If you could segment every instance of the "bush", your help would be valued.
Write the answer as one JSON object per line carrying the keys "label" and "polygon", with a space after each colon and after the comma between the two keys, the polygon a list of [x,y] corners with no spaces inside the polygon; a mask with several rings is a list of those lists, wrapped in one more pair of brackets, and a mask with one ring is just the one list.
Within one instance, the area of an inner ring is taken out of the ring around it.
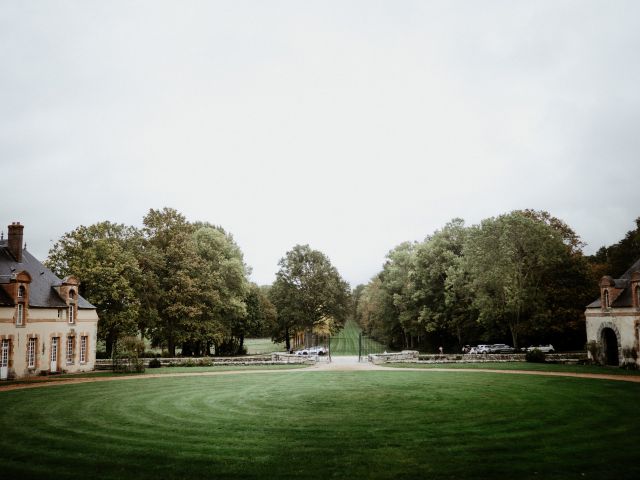
{"label": "bush", "polygon": [[120,338],[114,347],[113,356],[113,370],[116,372],[144,372],[145,369],[143,360],[141,356],[143,354],[145,346],[143,341],[138,338],[133,336]]}
{"label": "bush", "polygon": [[223,342],[216,346],[216,356],[226,356],[245,355],[247,352],[246,346],[240,347],[240,343],[238,339],[234,338],[230,338],[223,341]]}
{"label": "bush", "polygon": [[538,349],[532,349],[534,350],[527,351],[525,355],[525,358],[527,362],[536,363],[545,363],[545,353]]}
{"label": "bush", "polygon": [[585,345],[585,349],[589,352],[591,360],[596,364],[600,364],[602,355],[602,352],[600,343],[592,340]]}
{"label": "bush", "polygon": [[158,358],[154,358],[149,362],[148,367],[151,368],[160,368],[162,365],[159,359]]}

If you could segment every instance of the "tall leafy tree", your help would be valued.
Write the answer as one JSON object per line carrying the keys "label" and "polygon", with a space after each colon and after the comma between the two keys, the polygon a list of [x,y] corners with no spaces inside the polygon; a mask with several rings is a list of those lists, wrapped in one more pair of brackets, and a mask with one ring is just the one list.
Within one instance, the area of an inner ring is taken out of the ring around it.
{"label": "tall leafy tree", "polygon": [[462,219],[457,218],[446,224],[443,229],[435,232],[416,248],[413,271],[411,277],[409,300],[418,324],[427,334],[434,333],[439,334],[439,339],[454,337],[459,347],[467,340],[469,335],[475,333],[474,324],[477,317],[467,295],[458,286],[456,274],[461,261],[463,247],[467,232]]}
{"label": "tall leafy tree", "polygon": [[589,259],[594,267],[595,273],[594,278],[596,281],[600,279],[602,275],[611,275],[617,278],[621,275],[636,261],[640,258],[640,217],[635,220],[636,228],[627,232],[624,238],[615,244],[607,247],[602,247]]}
{"label": "tall leafy tree", "polygon": [[113,347],[120,337],[137,333],[139,325],[139,303],[138,289],[142,282],[142,274],[135,253],[138,233],[134,228],[108,222],[102,222],[87,227],[81,226],[66,234],[54,244],[45,263],[59,276],[64,277],[72,274],[80,278],[80,294],[97,307],[100,320],[98,324],[98,338],[105,342],[107,354],[111,355]]}
{"label": "tall leafy tree", "polygon": [[348,284],[343,280],[337,270],[323,253],[312,249],[307,245],[297,245],[279,261],[280,268],[270,292],[270,299],[278,310],[278,328],[274,335],[275,340],[282,338],[286,344],[286,348],[290,350],[290,335],[293,329],[308,330],[327,322],[333,330],[343,325],[349,312],[350,293]]}
{"label": "tall leafy tree", "polygon": [[556,230],[519,212],[513,212],[499,217],[483,220],[480,225],[472,227],[465,242],[463,253],[464,259],[462,268],[466,269],[474,299],[474,306],[478,309],[481,321],[488,325],[494,324],[507,329],[511,335],[514,346],[518,346],[519,335],[544,305],[543,286],[554,274],[555,270],[567,253],[562,237]]}
{"label": "tall leafy tree", "polygon": [[151,209],[143,220],[143,231],[145,240],[143,266],[148,285],[154,289],[145,293],[150,298],[144,302],[148,307],[150,316],[156,319],[150,330],[154,344],[166,345],[171,356],[175,355],[176,347],[187,339],[185,334],[191,319],[201,314],[201,306],[197,300],[200,293],[196,280],[200,264],[192,236],[195,228],[175,209],[165,208],[161,210]]}
{"label": "tall leafy tree", "polygon": [[245,334],[249,332],[246,302],[250,289],[247,280],[248,269],[244,262],[242,253],[230,234],[226,233],[222,228],[203,224],[194,233],[193,238],[196,248],[198,267],[196,281],[199,292],[197,300],[200,305],[200,314],[194,318],[195,325],[188,329],[193,333],[190,339],[197,353],[202,349],[202,345],[212,343],[218,349],[220,345],[234,338],[239,340],[239,347],[241,349]]}

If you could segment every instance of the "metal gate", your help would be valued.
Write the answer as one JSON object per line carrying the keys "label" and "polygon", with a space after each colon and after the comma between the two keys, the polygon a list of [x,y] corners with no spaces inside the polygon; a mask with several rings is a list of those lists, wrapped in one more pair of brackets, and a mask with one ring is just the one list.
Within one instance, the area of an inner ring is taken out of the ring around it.
{"label": "metal gate", "polygon": [[366,360],[369,354],[379,354],[388,351],[388,347],[374,339],[365,333],[361,333],[359,339],[359,361]]}
{"label": "metal gate", "polygon": [[372,338],[368,334],[360,333],[359,335],[347,336],[333,336],[328,338],[328,348],[329,360],[333,356],[358,356],[358,361],[366,360],[369,354],[383,353],[388,350],[388,347]]}

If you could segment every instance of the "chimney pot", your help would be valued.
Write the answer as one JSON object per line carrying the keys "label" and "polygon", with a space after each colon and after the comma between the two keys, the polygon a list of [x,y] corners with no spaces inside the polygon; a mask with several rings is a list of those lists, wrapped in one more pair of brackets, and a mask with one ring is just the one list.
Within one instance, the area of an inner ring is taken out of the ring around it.
{"label": "chimney pot", "polygon": [[18,263],[22,263],[23,243],[23,228],[25,227],[18,222],[12,222],[12,224],[8,226],[8,239],[7,243],[10,252],[14,258]]}

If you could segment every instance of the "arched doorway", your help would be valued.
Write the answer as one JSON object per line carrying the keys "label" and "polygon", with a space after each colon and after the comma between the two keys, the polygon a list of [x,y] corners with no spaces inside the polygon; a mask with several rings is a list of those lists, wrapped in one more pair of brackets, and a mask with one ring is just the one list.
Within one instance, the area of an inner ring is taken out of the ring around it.
{"label": "arched doorway", "polygon": [[604,328],[602,331],[602,339],[604,359],[606,365],[612,365],[617,366],[619,365],[618,342],[616,334],[613,329],[609,328]]}

